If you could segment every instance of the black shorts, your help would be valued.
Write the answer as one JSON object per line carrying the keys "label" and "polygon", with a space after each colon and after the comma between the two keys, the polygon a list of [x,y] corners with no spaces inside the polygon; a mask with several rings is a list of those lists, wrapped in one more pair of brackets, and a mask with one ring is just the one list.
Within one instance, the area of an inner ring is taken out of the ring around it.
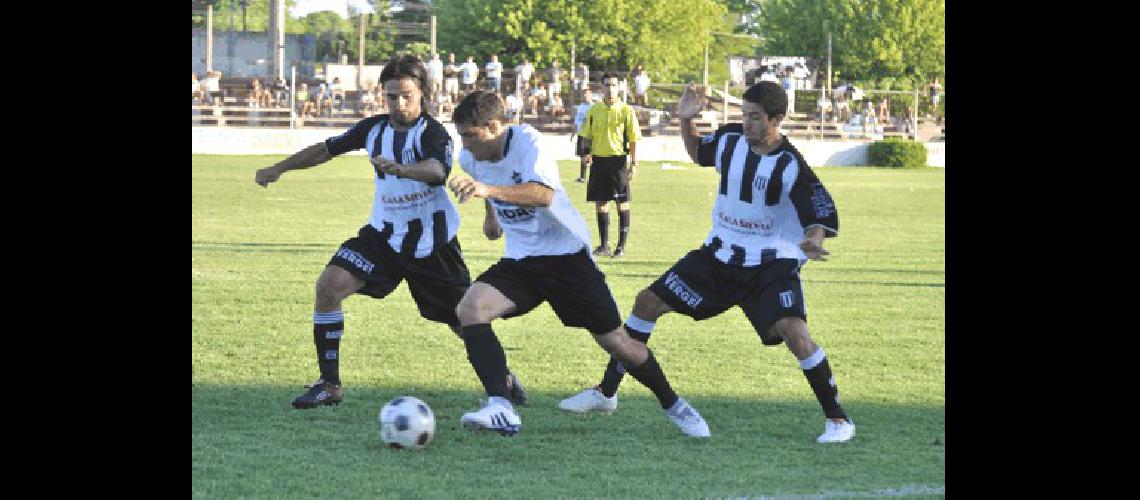
{"label": "black shorts", "polygon": [[553,310],[565,326],[584,328],[594,334],[603,334],[612,331],[622,325],[622,320],[612,293],[605,282],[603,274],[584,249],[578,253],[569,255],[528,257],[520,260],[500,259],[475,280],[492,286],[517,305],[516,309],[502,317],[508,318],[524,315],[545,301],[549,302]]}
{"label": "black shorts", "polygon": [[734,305],[740,306],[765,345],[774,346],[783,342],[782,338],[770,334],[770,328],[779,318],[792,317],[807,318],[799,272],[800,264],[797,259],[776,259],[754,267],[731,266],[716,259],[708,248],[704,246],[700,249],[690,251],[652,284],[648,288],[675,311],[699,321],[721,314]]}
{"label": "black shorts", "polygon": [[357,292],[378,299],[388,296],[403,280],[407,279],[410,292],[423,318],[454,326],[460,325],[455,310],[471,282],[469,272],[462,257],[460,246],[456,237],[423,259],[402,255],[394,251],[380,233],[369,224],[360,229],[358,236],[345,241],[328,263],[344,269],[365,282],[365,286]]}
{"label": "black shorts", "polygon": [[610,156],[600,157],[595,155],[592,159],[587,187],[587,201],[609,201],[626,202],[631,201],[628,177],[626,169],[627,156]]}

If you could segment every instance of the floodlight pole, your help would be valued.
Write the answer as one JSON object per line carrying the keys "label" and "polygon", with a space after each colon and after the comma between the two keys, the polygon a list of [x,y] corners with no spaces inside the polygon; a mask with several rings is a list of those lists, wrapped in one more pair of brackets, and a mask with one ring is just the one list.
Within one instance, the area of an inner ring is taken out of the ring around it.
{"label": "floodlight pole", "polygon": [[362,10],[360,13],[360,31],[358,57],[357,79],[356,83],[358,90],[364,91],[363,83],[364,79],[363,71],[364,73],[365,55],[365,19],[366,13]]}
{"label": "floodlight pole", "polygon": [[213,55],[213,4],[206,4],[206,57],[205,64],[206,72],[209,73],[213,71],[212,61]]}

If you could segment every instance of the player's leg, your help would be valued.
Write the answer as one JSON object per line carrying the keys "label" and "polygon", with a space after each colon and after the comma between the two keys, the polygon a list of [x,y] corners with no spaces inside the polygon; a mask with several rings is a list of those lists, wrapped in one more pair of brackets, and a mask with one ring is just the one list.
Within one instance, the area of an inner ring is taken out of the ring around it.
{"label": "player's leg", "polygon": [[[624,256],[628,236],[630,228],[630,205],[629,201],[623,201],[618,203],[619,229],[619,240],[613,255],[615,258]],[[628,200],[628,185],[627,183],[625,199]]]}
{"label": "player's leg", "polygon": [[493,320],[500,317],[520,315],[534,308],[540,303],[519,280],[525,275],[517,261],[503,259],[484,272],[466,292],[456,310],[469,360],[488,396],[487,404],[481,410],[464,414],[460,419],[463,426],[471,430],[492,430],[504,435],[514,435],[521,427],[521,421],[510,400],[507,381],[509,372],[504,351],[491,326]]}
{"label": "player's leg", "polygon": [[839,402],[837,386],[824,351],[813,341],[808,332],[802,287],[798,273],[799,263],[792,259],[779,259],[761,266],[760,274],[753,282],[757,284],[757,292],[742,302],[741,307],[760,336],[762,343],[767,346],[775,346],[785,342],[796,359],[820,405],[827,420],[824,434],[820,436],[819,442],[832,442],[847,441],[853,436],[854,427]]}
{"label": "player's leg", "polygon": [[[647,288],[640,291],[637,296],[631,313],[624,323],[624,328],[630,337],[636,341],[647,344],[657,319],[673,309]],[[611,356],[600,383],[596,389],[606,398],[614,398],[626,371],[624,366],[616,358]]]}
{"label": "player's leg", "polygon": [[707,426],[696,411],[676,394],[651,351],[644,343],[633,340],[624,329],[616,303],[603,275],[594,262],[583,251],[573,255],[562,257],[550,264],[550,268],[533,273],[539,277],[536,286],[565,326],[586,328],[599,345],[625,366],[628,373],[652,391],[669,417],[688,435],[705,437],[709,435]]}

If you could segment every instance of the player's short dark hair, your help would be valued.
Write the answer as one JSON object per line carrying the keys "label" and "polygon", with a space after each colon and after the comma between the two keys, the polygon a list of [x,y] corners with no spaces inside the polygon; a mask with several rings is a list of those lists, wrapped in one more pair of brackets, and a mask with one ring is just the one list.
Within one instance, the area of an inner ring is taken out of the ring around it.
{"label": "player's short dark hair", "polygon": [[750,86],[743,95],[743,100],[760,105],[764,110],[769,119],[785,115],[787,111],[787,94],[783,88],[775,82],[767,81],[763,81]]}
{"label": "player's short dark hair", "polygon": [[474,91],[466,96],[455,108],[453,112],[452,120],[456,125],[483,126],[494,120],[503,121],[506,111],[502,98],[493,93],[484,91]]}

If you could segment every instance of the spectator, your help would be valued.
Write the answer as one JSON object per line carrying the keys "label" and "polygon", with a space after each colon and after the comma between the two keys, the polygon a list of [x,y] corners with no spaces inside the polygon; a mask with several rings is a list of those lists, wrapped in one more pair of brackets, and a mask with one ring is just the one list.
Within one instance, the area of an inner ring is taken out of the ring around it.
{"label": "spectator", "polygon": [[464,95],[474,90],[479,73],[479,68],[473,61],[473,56],[468,56],[467,60],[464,64],[460,66],[461,78],[461,90]]}
{"label": "spectator", "polygon": [[268,92],[264,91],[260,83],[259,79],[255,77],[248,85],[248,90],[247,103],[250,108],[267,107],[268,97]]}
{"label": "spectator", "polygon": [[628,103],[629,99],[628,78],[623,78],[619,80],[618,91],[620,99],[623,103]]}
{"label": "spectator", "polygon": [[492,53],[490,62],[485,65],[485,69],[487,74],[488,90],[496,93],[500,92],[502,77],[502,72],[503,66],[498,60],[497,55],[493,54]]}
{"label": "spectator", "polygon": [[203,93],[203,84],[198,79],[197,74],[192,72],[192,105],[202,104],[205,100]]}
{"label": "spectator", "polygon": [[764,69],[759,79],[761,81],[769,81],[779,83],[779,81],[776,77],[773,69],[770,65]]}
{"label": "spectator", "polygon": [[940,99],[942,92],[942,87],[939,82],[939,78],[935,77],[933,82],[929,86],[929,92],[932,106],[931,107],[933,115],[937,123],[940,116],[939,109]]}
{"label": "spectator", "polygon": [[[523,89],[525,84],[529,88],[534,71],[534,67],[532,63],[530,63],[528,58],[524,55],[523,62],[515,67],[516,79],[516,89]],[[522,95],[525,97],[525,94],[519,94]]]}
{"label": "spectator", "polygon": [[885,124],[890,123],[889,96],[885,95],[879,103],[878,112],[878,119],[879,123]]}
{"label": "spectator", "polygon": [[311,96],[308,87],[307,83],[302,83],[296,94],[296,104],[299,108],[298,113],[302,118],[312,116],[314,115],[315,107],[313,99],[316,96]]}
{"label": "spectator", "polygon": [[821,92],[820,98],[817,101],[817,107],[818,119],[821,121],[827,121],[830,116],[834,122],[834,117],[831,112],[832,108],[832,102]]}
{"label": "spectator", "polygon": [[565,113],[564,104],[560,94],[556,92],[551,95],[547,108],[552,118],[555,118]]}
{"label": "spectator", "polygon": [[578,64],[573,73],[572,90],[579,92],[585,89],[589,89],[589,68],[584,62]]}
{"label": "spectator", "polygon": [[458,78],[460,71],[460,66],[456,64],[454,53],[449,53],[449,63],[443,68],[444,80],[444,92],[449,94],[449,99],[452,103],[457,102],[457,98],[459,93],[459,82]]}
{"label": "spectator", "polygon": [[289,86],[284,77],[278,77],[275,82],[272,88],[273,98],[276,107],[283,107],[288,108],[288,100]]}
{"label": "spectator", "polygon": [[635,92],[634,104],[648,107],[647,92],[650,85],[650,79],[643,67],[639,63],[635,70],[634,82]]}
{"label": "spectator", "polygon": [[371,89],[367,89],[363,90],[361,95],[362,115],[365,117],[373,116],[378,110],[375,88]]}
{"label": "spectator", "polygon": [[586,174],[589,166],[588,155],[589,151],[584,142],[583,138],[577,134],[585,120],[588,112],[594,101],[592,93],[588,87],[581,92],[581,101],[576,107],[574,126],[575,133],[571,135],[571,140],[577,137],[575,152],[580,158],[580,175],[574,182],[583,183],[586,181]]}
{"label": "spectator", "polygon": [[508,118],[508,122],[512,124],[521,124],[521,116],[523,109],[523,100],[517,92],[512,92],[506,96],[506,103]]}
{"label": "spectator", "polygon": [[334,77],[333,81],[329,89],[329,92],[331,97],[329,105],[330,105],[330,116],[331,112],[332,104],[335,103],[338,111],[343,111],[343,107],[346,99],[345,92],[343,85],[341,82],[339,77]]}
{"label": "spectator", "polygon": [[875,112],[873,101],[869,100],[865,103],[862,118],[863,129],[864,133],[869,135],[877,132],[876,126],[877,124],[877,118]]}
{"label": "spectator", "polygon": [[210,71],[202,81],[203,86],[205,91],[206,103],[210,105],[219,105],[224,104],[224,94],[220,87],[220,81],[222,73],[218,71]]}
{"label": "spectator", "polygon": [[548,69],[549,82],[547,89],[550,95],[561,92],[561,80],[564,70],[560,68],[557,60],[553,60],[550,67]]}
{"label": "spectator", "polygon": [[538,116],[538,107],[541,105],[545,106],[547,99],[547,90],[544,83],[539,83],[539,85],[531,90],[531,94],[529,99],[529,103],[531,108],[531,114]]}
{"label": "spectator", "polygon": [[432,54],[432,59],[426,63],[426,68],[428,72],[429,88],[429,94],[427,97],[429,101],[434,102],[438,101],[438,96],[442,89],[444,76],[443,69],[443,64],[439,57],[438,52]]}
{"label": "spectator", "polygon": [[843,85],[836,88],[833,95],[835,102],[835,112],[839,121],[846,122],[850,117],[850,99],[851,85]]}
{"label": "spectator", "polygon": [[316,112],[319,117],[324,114],[325,109],[329,110],[331,116],[332,96],[331,90],[325,82],[320,83],[314,99],[316,106]]}
{"label": "spectator", "polygon": [[785,67],[784,77],[782,81],[782,85],[787,95],[787,115],[791,115],[794,111],[795,92],[796,88],[795,86],[794,71],[792,67]]}
{"label": "spectator", "polygon": [[802,63],[797,61],[794,65],[793,70],[793,75],[796,81],[796,89],[810,89],[811,87],[810,72]]}

